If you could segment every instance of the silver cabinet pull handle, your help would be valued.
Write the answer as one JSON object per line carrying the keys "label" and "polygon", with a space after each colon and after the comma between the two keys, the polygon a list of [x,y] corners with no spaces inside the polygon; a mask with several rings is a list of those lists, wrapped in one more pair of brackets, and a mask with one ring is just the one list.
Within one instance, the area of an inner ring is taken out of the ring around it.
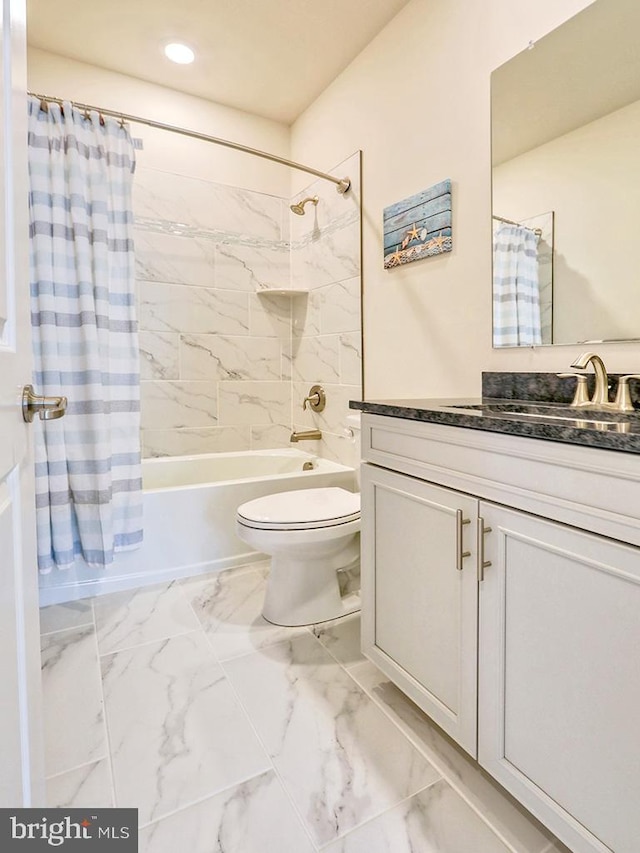
{"label": "silver cabinet pull handle", "polygon": [[485,561],[485,535],[491,532],[492,528],[489,526],[485,526],[483,517],[479,516],[477,522],[477,541],[478,563],[478,581],[480,582],[484,580],[484,570],[492,565],[492,561]]}
{"label": "silver cabinet pull handle", "polygon": [[59,397],[51,397],[35,395],[33,385],[27,385],[23,387],[22,402],[22,412],[24,421],[28,423],[32,422],[36,413],[38,414],[41,420],[50,420],[59,418],[65,415],[67,404],[67,398],[63,396]]}
{"label": "silver cabinet pull handle", "polygon": [[458,571],[463,571],[463,559],[471,555],[471,551],[463,551],[463,525],[470,524],[470,519],[463,518],[463,511],[459,509],[456,512],[456,567]]}

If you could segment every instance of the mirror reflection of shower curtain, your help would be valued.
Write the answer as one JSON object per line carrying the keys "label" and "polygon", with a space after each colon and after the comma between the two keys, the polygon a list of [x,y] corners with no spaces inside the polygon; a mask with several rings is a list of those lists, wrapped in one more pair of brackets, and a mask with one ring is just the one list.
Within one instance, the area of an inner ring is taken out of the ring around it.
{"label": "mirror reflection of shower curtain", "polygon": [[493,346],[533,346],[542,344],[537,251],[537,238],[532,229],[500,222],[494,229],[493,240]]}
{"label": "mirror reflection of shower curtain", "polygon": [[142,539],[142,506],[139,433],[140,405],[139,359],[135,310],[135,263],[133,243],[132,181],[135,164],[134,148],[128,129],[113,119],[80,113],[68,104],[50,103],[45,111],[37,98],[29,99],[30,268],[35,385],[43,395],[67,396],[70,402],[64,419],[42,423],[35,420],[36,504],[38,563],[41,572],[73,565],[77,557],[94,566],[105,567],[112,563],[116,552],[138,547]]}

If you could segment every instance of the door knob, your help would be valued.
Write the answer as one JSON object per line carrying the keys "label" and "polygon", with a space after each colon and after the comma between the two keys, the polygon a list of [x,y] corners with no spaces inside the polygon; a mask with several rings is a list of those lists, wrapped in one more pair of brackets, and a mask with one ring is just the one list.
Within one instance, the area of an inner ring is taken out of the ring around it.
{"label": "door knob", "polygon": [[22,401],[22,411],[24,422],[32,423],[36,412],[42,420],[48,420],[60,418],[65,414],[67,406],[67,398],[63,396],[59,397],[51,397],[35,395],[33,385],[26,385],[23,390]]}

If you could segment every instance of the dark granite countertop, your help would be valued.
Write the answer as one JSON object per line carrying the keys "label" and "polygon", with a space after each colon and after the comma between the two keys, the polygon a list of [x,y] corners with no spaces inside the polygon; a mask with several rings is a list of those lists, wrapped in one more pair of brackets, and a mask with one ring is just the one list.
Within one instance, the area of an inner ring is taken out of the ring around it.
{"label": "dark granite countertop", "polygon": [[[485,398],[467,399],[447,399],[351,401],[350,407],[367,413],[526,437],[640,454],[640,413],[622,414],[584,409],[567,411],[567,404],[547,404],[529,415],[510,410],[521,401]],[[565,419],[566,415],[575,413],[575,419]],[[478,407],[473,409],[462,408],[470,405]]]}
{"label": "dark granite countertop", "polygon": [[[373,414],[479,430],[618,451],[640,454],[640,411],[621,413],[609,410],[569,407],[571,384],[567,385],[567,380],[557,380],[555,374],[492,374],[483,374],[483,398],[467,399],[453,398],[350,401],[350,408]],[[552,390],[546,382],[543,393],[539,387],[546,376],[553,376]],[[501,396],[487,396],[485,390],[498,391]],[[498,380],[499,376],[507,377],[503,384]],[[616,377],[612,377],[612,383],[617,384]]]}

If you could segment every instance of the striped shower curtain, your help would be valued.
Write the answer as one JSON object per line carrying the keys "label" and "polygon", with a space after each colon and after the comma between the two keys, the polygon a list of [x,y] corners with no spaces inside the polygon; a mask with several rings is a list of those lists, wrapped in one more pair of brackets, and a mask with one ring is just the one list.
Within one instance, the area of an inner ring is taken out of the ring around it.
{"label": "striped shower curtain", "polygon": [[30,267],[34,361],[34,383],[39,394],[69,397],[67,416],[57,421],[35,422],[36,502],[39,570],[43,572],[72,565],[79,557],[92,566],[105,567],[113,562],[115,552],[135,548],[142,542],[142,506],[139,431],[139,363],[135,314],[132,185],[135,157],[130,133],[117,121],[74,110],[69,103],[44,105],[36,98],[29,99]]}
{"label": "striped shower curtain", "polygon": [[493,347],[510,346],[534,346],[542,343],[537,252],[537,237],[530,228],[502,223],[494,229],[493,244]]}

